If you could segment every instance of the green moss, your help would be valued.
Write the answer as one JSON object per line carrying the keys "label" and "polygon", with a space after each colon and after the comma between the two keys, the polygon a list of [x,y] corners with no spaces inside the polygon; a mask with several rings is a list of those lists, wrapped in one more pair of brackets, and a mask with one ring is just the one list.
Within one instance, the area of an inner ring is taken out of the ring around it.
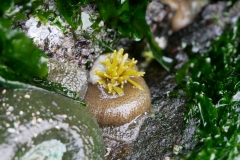
{"label": "green moss", "polygon": [[185,88],[186,94],[189,100],[187,104],[188,112],[186,115],[186,121],[190,118],[196,118],[198,122],[198,130],[197,134],[201,140],[194,151],[186,158],[191,159],[233,159],[240,155],[240,141],[238,137],[240,136],[240,119],[239,108],[240,102],[238,97],[240,84],[240,39],[240,21],[238,21],[234,27],[228,29],[215,41],[211,45],[206,54],[196,54],[189,53],[190,59],[176,74],[176,81]]}

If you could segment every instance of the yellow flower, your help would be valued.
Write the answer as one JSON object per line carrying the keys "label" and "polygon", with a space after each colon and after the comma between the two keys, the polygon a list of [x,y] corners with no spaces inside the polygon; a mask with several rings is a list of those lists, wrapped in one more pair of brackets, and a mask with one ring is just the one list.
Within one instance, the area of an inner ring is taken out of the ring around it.
{"label": "yellow flower", "polygon": [[100,78],[97,82],[102,85],[108,90],[108,93],[116,94],[117,93],[120,95],[124,93],[123,88],[125,83],[129,82],[136,87],[142,91],[142,87],[137,83],[130,78],[135,77],[143,76],[146,72],[138,72],[136,66],[137,60],[132,59],[128,59],[128,54],[123,54],[124,50],[120,49],[119,51],[114,50],[114,53],[108,54],[106,60],[102,62],[101,62],[105,67],[105,71],[97,70],[96,70],[94,74],[99,76]]}

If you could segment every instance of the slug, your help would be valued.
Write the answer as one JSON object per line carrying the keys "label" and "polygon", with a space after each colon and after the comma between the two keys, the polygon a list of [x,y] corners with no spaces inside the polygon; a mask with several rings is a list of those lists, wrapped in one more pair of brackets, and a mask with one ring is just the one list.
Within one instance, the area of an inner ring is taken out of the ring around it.
{"label": "slug", "polygon": [[90,83],[86,94],[84,100],[88,105],[88,110],[92,112],[97,120],[98,123],[102,125],[113,125],[118,126],[129,122],[139,115],[144,113],[150,109],[151,103],[150,93],[149,89],[147,85],[142,77],[145,73],[143,72],[139,72],[136,66],[137,61],[133,59],[128,59],[128,54],[123,54],[124,50],[120,49],[117,53],[116,49],[113,53],[100,55],[94,63],[92,67],[90,72],[89,79]]}

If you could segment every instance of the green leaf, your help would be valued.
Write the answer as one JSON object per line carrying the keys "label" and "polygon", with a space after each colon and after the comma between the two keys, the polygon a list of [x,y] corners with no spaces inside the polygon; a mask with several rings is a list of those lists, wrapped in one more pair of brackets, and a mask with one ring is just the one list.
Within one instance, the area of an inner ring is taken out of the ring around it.
{"label": "green leaf", "polygon": [[66,20],[75,31],[82,23],[81,18],[81,14],[80,1],[78,0],[57,0],[56,2],[57,8],[60,13]]}
{"label": "green leaf", "polygon": [[2,74],[5,78],[13,80],[21,80],[36,77],[42,77],[46,76],[48,72],[48,68],[46,64],[48,59],[47,59],[46,55],[33,44],[32,40],[26,37],[24,33],[16,29],[11,29],[10,21],[2,18],[0,18],[0,36],[1,34],[0,41],[0,62],[1,68],[0,66],[1,73],[5,73],[6,74]]}

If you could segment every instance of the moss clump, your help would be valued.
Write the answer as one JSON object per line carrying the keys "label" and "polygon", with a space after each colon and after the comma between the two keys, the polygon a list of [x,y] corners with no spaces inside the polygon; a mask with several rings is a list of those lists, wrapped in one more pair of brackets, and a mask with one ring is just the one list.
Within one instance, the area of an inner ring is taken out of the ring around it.
{"label": "moss clump", "polygon": [[240,38],[239,40],[240,32],[240,21],[238,21],[234,27],[227,30],[215,41],[211,45],[208,51],[204,54],[190,54],[189,52],[190,60],[176,73],[176,78],[179,84],[183,85],[189,100],[187,104],[189,110],[185,117],[187,121],[191,118],[198,119],[198,130],[197,135],[201,140],[193,152],[189,154],[188,159],[236,159],[240,153],[240,143],[239,139],[240,131],[240,118],[239,111],[240,101],[239,97],[240,65]]}

